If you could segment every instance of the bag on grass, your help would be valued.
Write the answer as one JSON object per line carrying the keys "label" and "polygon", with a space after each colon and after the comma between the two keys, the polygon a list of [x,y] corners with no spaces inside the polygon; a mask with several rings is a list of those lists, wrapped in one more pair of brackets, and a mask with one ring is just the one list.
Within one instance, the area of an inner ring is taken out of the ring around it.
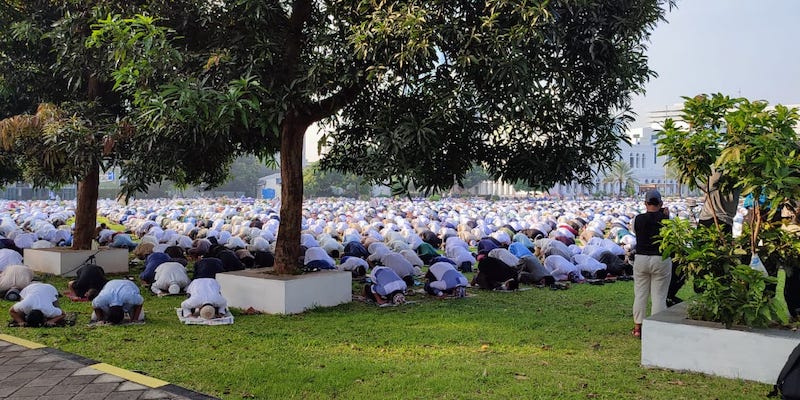
{"label": "bag on grass", "polygon": [[786,400],[800,400],[800,345],[798,345],[789,356],[779,375],[775,386],[770,396],[780,395],[780,398]]}

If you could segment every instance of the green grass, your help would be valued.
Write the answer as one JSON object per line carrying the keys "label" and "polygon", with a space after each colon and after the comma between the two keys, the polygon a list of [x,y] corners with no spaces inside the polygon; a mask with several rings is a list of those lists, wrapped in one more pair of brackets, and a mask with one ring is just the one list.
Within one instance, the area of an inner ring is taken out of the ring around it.
{"label": "green grass", "polygon": [[[1,328],[6,333],[135,371],[225,399],[257,398],[262,399],[302,398],[307,399],[504,399],[515,398],[582,399],[761,399],[772,388],[763,384],[639,367],[640,341],[631,336],[633,282],[620,282],[603,286],[575,285],[569,290],[534,289],[513,293],[496,293],[471,290],[472,298],[438,301],[419,295],[408,297],[417,303],[399,307],[379,308],[358,302],[289,316],[237,314],[234,326],[188,326],[180,324],[173,311],[183,298],[145,296],[146,325],[87,327],[90,305],[62,300],[64,310],[80,312],[77,326],[65,328]],[[62,290],[65,286],[64,278],[48,277],[44,278]]]}

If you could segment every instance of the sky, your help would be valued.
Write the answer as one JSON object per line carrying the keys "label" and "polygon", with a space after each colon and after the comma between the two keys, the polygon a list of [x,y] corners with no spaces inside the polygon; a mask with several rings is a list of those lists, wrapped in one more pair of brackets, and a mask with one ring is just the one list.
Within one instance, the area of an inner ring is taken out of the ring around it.
{"label": "sky", "polygon": [[693,96],[700,93],[719,93],[746,97],[751,100],[765,100],[771,104],[800,104],[800,0],[677,0],[677,7],[666,15],[667,22],[660,22],[653,31],[648,51],[649,65],[659,76],[650,80],[646,87],[646,95],[632,98],[632,106],[638,116],[632,127],[648,126],[647,112],[682,102],[681,96]]}

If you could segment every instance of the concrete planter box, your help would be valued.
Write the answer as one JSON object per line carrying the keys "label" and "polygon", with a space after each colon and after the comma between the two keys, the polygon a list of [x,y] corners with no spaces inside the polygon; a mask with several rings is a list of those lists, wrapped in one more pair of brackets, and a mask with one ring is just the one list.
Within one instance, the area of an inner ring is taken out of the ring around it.
{"label": "concrete planter box", "polygon": [[128,249],[104,248],[96,250],[75,250],[68,248],[48,248],[46,249],[24,249],[24,263],[33,269],[34,271],[70,277],[75,276],[75,272],[91,255],[95,254],[95,264],[101,266],[107,274],[120,274],[129,272]]}
{"label": "concrete planter box", "polygon": [[297,314],[314,307],[331,307],[352,301],[352,273],[345,271],[322,271],[297,275],[271,275],[272,268],[264,268],[222,273],[217,274],[216,278],[222,288],[222,294],[227,300],[230,307],[245,309],[251,307],[259,311],[271,314]]}
{"label": "concrete planter box", "polygon": [[722,324],[687,319],[687,303],[681,303],[645,320],[643,324],[641,362],[643,366],[700,372],[717,376],[755,381],[774,385],[779,373],[791,352],[800,342],[800,333],[788,330],[766,329],[757,329],[742,327],[725,328]]}

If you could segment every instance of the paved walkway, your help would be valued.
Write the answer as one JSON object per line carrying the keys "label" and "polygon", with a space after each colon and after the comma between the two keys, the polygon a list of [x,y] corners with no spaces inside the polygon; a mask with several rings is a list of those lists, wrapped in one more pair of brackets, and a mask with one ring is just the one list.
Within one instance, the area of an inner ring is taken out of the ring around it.
{"label": "paved walkway", "polygon": [[217,399],[160,380],[41,345],[33,342],[7,335],[0,334],[0,399],[27,400],[66,400],[70,399],[91,400],[102,400]]}

